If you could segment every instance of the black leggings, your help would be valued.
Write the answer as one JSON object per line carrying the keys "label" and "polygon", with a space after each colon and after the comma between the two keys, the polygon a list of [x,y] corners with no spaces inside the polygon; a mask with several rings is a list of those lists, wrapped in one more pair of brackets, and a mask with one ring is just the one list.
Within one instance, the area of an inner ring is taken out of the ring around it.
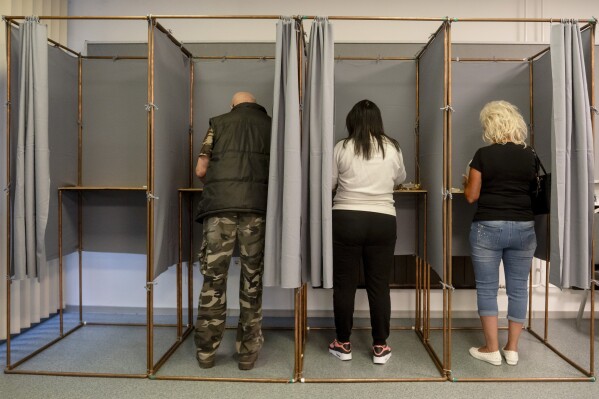
{"label": "black leggings", "polygon": [[390,323],[390,295],[389,284],[390,268],[393,263],[394,251],[396,239],[396,220],[394,216],[380,213],[359,211],[333,210],[333,271],[334,293],[334,308],[336,332],[338,341],[345,342],[349,341],[353,324],[353,317],[356,291],[358,282],[360,261],[363,261],[366,286],[368,297],[372,330],[373,345],[384,345],[389,335]]}

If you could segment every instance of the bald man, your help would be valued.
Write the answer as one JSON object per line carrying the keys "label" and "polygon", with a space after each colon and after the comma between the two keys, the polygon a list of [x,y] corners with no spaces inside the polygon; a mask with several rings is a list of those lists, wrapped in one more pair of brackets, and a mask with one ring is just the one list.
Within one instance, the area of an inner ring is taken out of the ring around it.
{"label": "bald man", "polygon": [[204,279],[199,301],[195,333],[196,355],[200,368],[214,367],[216,351],[220,345],[225,328],[226,310],[226,286],[228,270],[235,244],[239,243],[241,268],[239,300],[240,312],[236,343],[239,370],[249,370],[253,368],[263,343],[261,327],[262,319],[262,286],[265,222],[268,183],[271,119],[264,108],[257,104],[254,96],[247,92],[237,92],[232,99],[230,112],[210,119],[210,126],[203,142],[196,168],[196,174],[204,183],[203,193],[199,203],[196,221],[203,224],[203,241],[200,253],[200,268]]}

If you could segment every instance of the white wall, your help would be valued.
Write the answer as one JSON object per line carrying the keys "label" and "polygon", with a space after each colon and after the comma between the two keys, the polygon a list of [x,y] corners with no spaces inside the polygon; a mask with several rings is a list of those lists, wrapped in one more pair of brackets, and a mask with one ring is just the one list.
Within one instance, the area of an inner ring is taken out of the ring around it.
{"label": "white wall", "polygon": [[[293,15],[334,15],[450,17],[522,17],[589,18],[599,14],[596,0],[577,0],[565,2],[561,0],[506,0],[499,2],[484,2],[477,0],[463,0],[455,3],[439,0],[409,1],[381,0],[377,1],[319,0],[290,1],[254,0],[202,1],[182,0],[167,2],[160,0],[69,0],[68,15],[123,15],[178,14],[237,15],[244,14]],[[136,255],[89,254],[85,254],[85,288],[84,304],[88,306],[145,307],[145,257]],[[181,41],[275,41],[274,21],[208,20],[181,21],[165,19],[162,23]],[[424,23],[356,21],[349,22],[336,21],[335,36],[337,42],[425,42],[433,31],[440,25],[436,22]],[[453,24],[452,37],[455,42],[548,42],[549,24],[521,23],[457,23]],[[68,27],[68,45],[75,50],[83,50],[85,41],[146,41],[147,22],[110,22],[70,21]],[[265,315],[293,309],[293,290],[266,288],[264,296]],[[551,288],[550,307],[553,312],[576,312],[580,299],[580,293]],[[174,290],[174,270],[160,276],[155,307],[170,308],[175,305]],[[311,315],[330,314],[332,307],[332,292],[328,290],[310,290],[308,306]],[[394,290],[392,294],[393,314],[404,316],[411,314],[415,302],[413,290]],[[455,313],[474,316],[477,311],[474,290],[455,291],[453,306]],[[230,281],[229,300],[230,308],[237,309],[238,266],[232,265]],[[69,262],[67,303],[73,304],[77,302],[76,281],[72,272],[74,256]],[[541,310],[544,304],[543,287],[534,288],[534,310]],[[356,303],[357,312],[365,314],[368,308],[365,292],[359,291]],[[441,295],[435,292],[432,296],[433,316],[441,313]],[[200,282],[195,266],[194,298],[197,298]],[[503,293],[500,299],[500,309],[506,310],[507,299]],[[126,270],[112,270],[114,263],[126,266]]]}
{"label": "white wall", "polygon": [[[441,0],[408,1],[386,0],[367,1],[341,0],[306,0],[302,1],[284,0],[230,0],[224,1],[208,0],[204,1],[182,0],[173,1],[149,0],[69,0],[69,15],[145,15],[149,14],[258,15],[325,15],[440,17],[535,18],[590,18],[598,13],[596,0],[506,0],[493,2],[476,0],[445,1]],[[274,41],[274,21],[244,20],[162,20],[165,26],[173,30],[174,35],[181,41]],[[430,34],[440,25],[436,22],[425,23],[403,22],[351,21],[335,21],[335,39],[341,42],[426,42]],[[549,40],[548,32],[549,24],[531,23],[458,23],[454,24],[453,40],[457,41],[508,42],[545,42]],[[71,21],[69,25],[69,45],[78,50],[82,50],[84,41],[145,41],[147,35],[145,23]]]}

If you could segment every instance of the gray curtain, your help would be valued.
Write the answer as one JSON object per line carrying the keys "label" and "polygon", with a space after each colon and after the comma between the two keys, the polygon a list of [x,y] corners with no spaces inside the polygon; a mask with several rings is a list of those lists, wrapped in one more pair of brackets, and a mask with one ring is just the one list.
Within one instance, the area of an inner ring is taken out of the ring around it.
{"label": "gray curtain", "polygon": [[302,177],[303,216],[308,223],[302,223],[302,262],[304,270],[310,270],[311,285],[332,288],[333,284],[332,245],[332,171],[334,136],[334,46],[332,25],[326,18],[318,17],[312,22],[307,59],[308,63],[305,91],[303,100],[302,149],[302,158],[303,170],[309,170]]}
{"label": "gray curtain", "polygon": [[264,259],[264,286],[280,286],[284,288],[298,288],[301,284],[301,245],[300,241],[301,213],[301,143],[298,64],[298,53],[296,33],[299,28],[293,19],[286,17],[277,22],[277,29],[272,131],[268,197],[266,221],[266,239]]}
{"label": "gray curtain", "polygon": [[48,128],[48,61],[47,28],[31,16],[21,26],[21,62],[19,74],[19,102],[15,180],[13,262],[12,274],[18,279],[44,275],[46,270],[45,236],[48,217],[50,194],[50,174]]}
{"label": "gray curtain", "polygon": [[566,23],[553,25],[551,29],[551,58],[553,90],[552,152],[555,156],[552,160],[552,174],[551,255],[550,282],[563,288],[575,287],[588,288],[589,284],[592,242],[593,193],[594,177],[593,142],[587,79],[584,62],[584,52],[578,23]]}

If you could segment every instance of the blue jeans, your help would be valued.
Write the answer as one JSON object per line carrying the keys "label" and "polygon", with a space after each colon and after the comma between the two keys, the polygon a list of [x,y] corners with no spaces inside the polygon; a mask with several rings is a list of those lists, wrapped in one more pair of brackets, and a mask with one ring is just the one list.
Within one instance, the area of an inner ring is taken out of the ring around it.
{"label": "blue jeans", "polygon": [[536,248],[536,238],[534,228],[534,221],[480,221],[471,223],[470,240],[477,291],[477,299],[479,316],[497,316],[498,312],[497,299],[497,294],[499,286],[499,269],[500,261],[503,260],[508,300],[508,319],[515,322],[524,323],[526,317],[528,293],[527,284],[533,256]]}

